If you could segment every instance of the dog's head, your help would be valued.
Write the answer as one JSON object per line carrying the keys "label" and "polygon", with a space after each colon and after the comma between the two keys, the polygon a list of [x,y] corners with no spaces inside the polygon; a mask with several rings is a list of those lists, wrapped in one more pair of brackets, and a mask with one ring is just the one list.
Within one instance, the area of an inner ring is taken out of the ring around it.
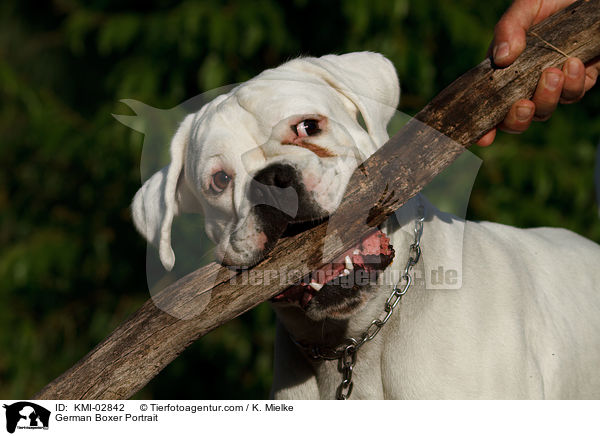
{"label": "dog's head", "polygon": [[394,68],[388,60],[376,53],[362,52],[335,56],[296,59],[263,73],[203,106],[201,110],[186,117],[171,141],[171,163],[146,181],[134,198],[132,208],[135,225],[146,239],[158,247],[161,261],[168,271],[174,266],[175,258],[171,245],[171,226],[174,217],[183,212],[203,212],[207,234],[217,245],[217,259],[227,265],[248,266],[256,263],[269,251],[288,224],[320,219],[332,213],[339,204],[354,169],[387,139],[386,126],[394,112],[399,98],[399,86]]}

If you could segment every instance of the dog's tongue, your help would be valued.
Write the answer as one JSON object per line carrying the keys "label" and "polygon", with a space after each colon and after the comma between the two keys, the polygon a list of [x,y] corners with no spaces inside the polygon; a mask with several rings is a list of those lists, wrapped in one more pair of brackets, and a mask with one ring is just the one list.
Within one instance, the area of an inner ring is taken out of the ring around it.
{"label": "dog's tongue", "polygon": [[300,283],[293,285],[271,299],[275,302],[290,302],[299,304],[303,309],[307,305],[315,294],[319,292],[324,285],[338,285],[334,281],[340,278],[356,277],[356,271],[364,271],[368,273],[383,271],[392,262],[395,253],[388,237],[381,231],[377,230],[362,240],[360,244],[344,253],[335,261],[320,268]]}

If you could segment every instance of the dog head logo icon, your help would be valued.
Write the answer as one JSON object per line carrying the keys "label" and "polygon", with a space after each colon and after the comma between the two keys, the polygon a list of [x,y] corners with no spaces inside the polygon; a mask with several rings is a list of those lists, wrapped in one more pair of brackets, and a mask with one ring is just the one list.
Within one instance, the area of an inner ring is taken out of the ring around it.
{"label": "dog head logo icon", "polygon": [[2,405],[6,410],[6,428],[9,433],[14,433],[17,428],[22,429],[47,429],[49,425],[50,411],[34,403],[22,401],[24,402],[18,402],[11,405]]}

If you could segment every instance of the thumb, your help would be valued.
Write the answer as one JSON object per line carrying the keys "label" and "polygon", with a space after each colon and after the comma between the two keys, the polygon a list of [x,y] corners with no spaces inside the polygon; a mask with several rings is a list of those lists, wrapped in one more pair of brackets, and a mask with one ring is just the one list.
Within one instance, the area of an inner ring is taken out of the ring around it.
{"label": "thumb", "polygon": [[538,0],[516,0],[503,15],[495,27],[494,32],[494,39],[490,47],[490,51],[494,64],[500,67],[505,67],[513,63],[526,47],[526,31],[534,22],[539,12],[542,1]]}

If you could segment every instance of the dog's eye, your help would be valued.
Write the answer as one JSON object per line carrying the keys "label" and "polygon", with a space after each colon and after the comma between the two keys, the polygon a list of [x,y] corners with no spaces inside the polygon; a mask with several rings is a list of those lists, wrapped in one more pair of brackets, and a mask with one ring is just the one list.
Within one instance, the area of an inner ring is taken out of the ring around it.
{"label": "dog's eye", "polygon": [[312,119],[306,119],[295,125],[291,127],[295,134],[299,137],[303,137],[312,136],[317,134],[321,132],[318,120]]}
{"label": "dog's eye", "polygon": [[213,174],[211,181],[210,186],[211,191],[216,194],[223,192],[227,187],[231,181],[231,177],[223,171],[219,171]]}

